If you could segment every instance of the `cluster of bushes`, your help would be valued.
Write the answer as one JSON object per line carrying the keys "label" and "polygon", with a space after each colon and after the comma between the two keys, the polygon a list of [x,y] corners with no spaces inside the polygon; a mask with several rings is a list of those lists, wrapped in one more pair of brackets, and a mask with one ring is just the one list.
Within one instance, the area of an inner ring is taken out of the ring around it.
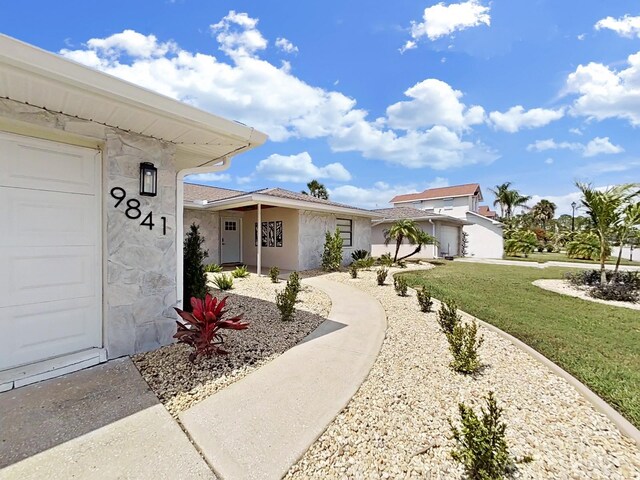
{"label": "cluster of bushes", "polygon": [[640,276],[638,272],[624,271],[612,272],[614,271],[605,271],[606,282],[602,284],[601,277],[601,272],[597,270],[584,270],[574,273],[569,273],[564,276],[572,285],[579,287],[587,287],[589,295],[595,298],[606,300],[632,302],[636,302],[640,300]]}
{"label": "cluster of bushes", "polygon": [[276,305],[280,313],[282,321],[291,321],[295,314],[295,304],[297,300],[298,293],[300,292],[301,286],[299,274],[295,271],[290,274],[286,286],[283,291],[276,293]]}

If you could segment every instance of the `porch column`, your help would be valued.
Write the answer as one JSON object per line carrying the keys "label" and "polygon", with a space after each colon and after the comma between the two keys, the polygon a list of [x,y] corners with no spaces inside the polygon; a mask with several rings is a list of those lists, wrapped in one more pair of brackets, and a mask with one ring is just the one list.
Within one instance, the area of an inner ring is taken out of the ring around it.
{"label": "porch column", "polygon": [[257,205],[257,227],[258,231],[257,248],[257,274],[260,278],[261,274],[261,256],[262,232],[261,209],[261,205],[259,202]]}
{"label": "porch column", "polygon": [[[437,251],[437,243],[438,242],[434,241],[433,248],[433,258],[436,259],[438,258]],[[432,236],[435,240],[436,236],[436,227],[434,222],[432,221]]]}

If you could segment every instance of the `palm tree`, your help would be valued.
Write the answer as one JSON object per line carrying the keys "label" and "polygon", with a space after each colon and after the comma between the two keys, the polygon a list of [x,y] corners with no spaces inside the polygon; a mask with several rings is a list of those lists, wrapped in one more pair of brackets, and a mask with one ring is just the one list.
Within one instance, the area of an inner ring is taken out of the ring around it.
{"label": "palm tree", "polygon": [[307,189],[308,187],[309,192],[302,190],[304,191],[300,192],[306,195],[310,195],[314,197],[323,199],[328,200],[329,196],[325,186],[321,183],[314,179],[307,184]]}
{"label": "palm tree", "polygon": [[598,236],[600,244],[600,253],[599,257],[600,265],[601,285],[607,284],[606,278],[605,265],[610,249],[610,238],[616,233],[619,226],[623,221],[623,209],[626,203],[634,196],[638,194],[638,192],[631,193],[632,188],[635,188],[634,184],[625,184],[601,190],[596,190],[589,185],[576,181],[576,185],[582,193],[582,197],[581,202],[592,222],[594,231]]}
{"label": "palm tree", "polygon": [[[393,261],[396,262],[420,252],[423,244],[434,244],[436,240],[430,235],[421,230],[415,221],[410,219],[402,219],[396,221],[389,229],[384,232],[385,238],[385,245],[387,245],[393,240],[396,244],[394,259]],[[415,251],[398,259],[398,255],[401,245],[405,239],[412,245],[417,245]]]}
{"label": "palm tree", "polygon": [[531,212],[535,219],[541,222],[543,229],[547,230],[546,229],[546,222],[554,218],[556,209],[556,205],[553,203],[545,199],[541,199],[537,204],[532,207]]}
{"label": "palm tree", "polygon": [[614,271],[614,277],[617,275],[622,255],[623,246],[634,234],[635,228],[640,225],[640,202],[636,202],[632,203],[628,203],[622,213],[623,217],[619,223],[617,230],[617,234],[619,245],[619,250]]}
{"label": "palm tree", "polygon": [[493,203],[493,206],[499,206],[501,213],[500,217],[504,217],[505,210],[505,206],[506,192],[508,193],[511,182],[506,182],[500,185],[496,185],[495,189],[489,189],[494,194],[496,198]]}
{"label": "palm tree", "polygon": [[526,207],[526,203],[532,198],[529,196],[524,196],[514,189],[509,189],[513,182],[506,182],[500,185],[496,185],[495,189],[489,189],[496,197],[496,199],[493,203],[494,206],[500,206],[501,214],[501,218],[511,218],[515,208],[519,206]]}

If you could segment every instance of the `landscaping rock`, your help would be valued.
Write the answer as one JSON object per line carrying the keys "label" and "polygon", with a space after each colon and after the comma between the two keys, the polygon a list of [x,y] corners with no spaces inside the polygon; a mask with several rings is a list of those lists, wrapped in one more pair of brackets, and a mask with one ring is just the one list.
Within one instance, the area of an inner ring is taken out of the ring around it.
{"label": "landscaping rock", "polygon": [[[356,479],[407,478],[462,479],[463,469],[449,456],[453,445],[448,420],[458,421],[458,402],[464,402],[479,409],[487,392],[493,390],[504,415],[511,454],[517,459],[529,455],[533,457],[533,462],[518,465],[517,479],[622,479],[640,478],[640,452],[637,445],[621,435],[613,423],[597,411],[571,386],[544,366],[497,334],[480,326],[479,332],[486,339],[479,352],[483,367],[475,378],[454,373],[449,366],[451,358],[445,336],[440,332],[436,319],[439,302],[435,302],[433,313],[420,313],[415,291],[410,289],[408,297],[398,297],[389,278],[385,286],[378,287],[373,271],[359,271],[359,278],[353,281],[347,273],[333,273],[328,278],[360,288],[376,297],[385,308],[388,319],[387,333],[381,352],[367,379],[348,405],[287,475],[288,479],[352,478]],[[391,269],[391,274],[407,270]]]}
{"label": "landscaping rock", "polygon": [[268,277],[251,276],[241,279],[234,279],[234,290],[221,292],[210,285],[211,294],[219,298],[228,296],[227,304],[228,318],[244,312],[244,319],[250,323],[249,329],[241,331],[225,330],[227,336],[223,347],[230,354],[204,358],[200,357],[192,364],[188,359],[191,348],[183,344],[174,344],[146,353],[135,355],[132,359],[146,381],[170,413],[175,417],[182,411],[250,373],[292,347],[324,321],[330,310],[331,304],[329,297],[322,292],[304,284],[299,294],[294,321],[282,322],[278,311],[274,303],[276,292],[285,289],[286,281],[274,285]]}

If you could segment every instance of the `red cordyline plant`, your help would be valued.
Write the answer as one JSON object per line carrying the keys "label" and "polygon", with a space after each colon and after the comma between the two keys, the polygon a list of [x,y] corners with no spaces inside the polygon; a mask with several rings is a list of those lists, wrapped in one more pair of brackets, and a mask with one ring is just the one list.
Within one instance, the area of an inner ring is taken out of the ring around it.
{"label": "red cordyline plant", "polygon": [[207,293],[204,300],[193,297],[191,299],[192,313],[186,312],[178,308],[174,307],[179,316],[183,319],[184,323],[177,321],[177,332],[173,337],[180,343],[184,343],[193,347],[194,351],[189,355],[189,359],[192,363],[199,355],[210,356],[217,354],[225,354],[229,353],[219,346],[224,343],[224,335],[218,331],[222,329],[243,330],[248,328],[249,323],[241,321],[244,314],[225,320],[221,319],[226,312],[224,308],[228,297],[224,297],[221,301]]}

